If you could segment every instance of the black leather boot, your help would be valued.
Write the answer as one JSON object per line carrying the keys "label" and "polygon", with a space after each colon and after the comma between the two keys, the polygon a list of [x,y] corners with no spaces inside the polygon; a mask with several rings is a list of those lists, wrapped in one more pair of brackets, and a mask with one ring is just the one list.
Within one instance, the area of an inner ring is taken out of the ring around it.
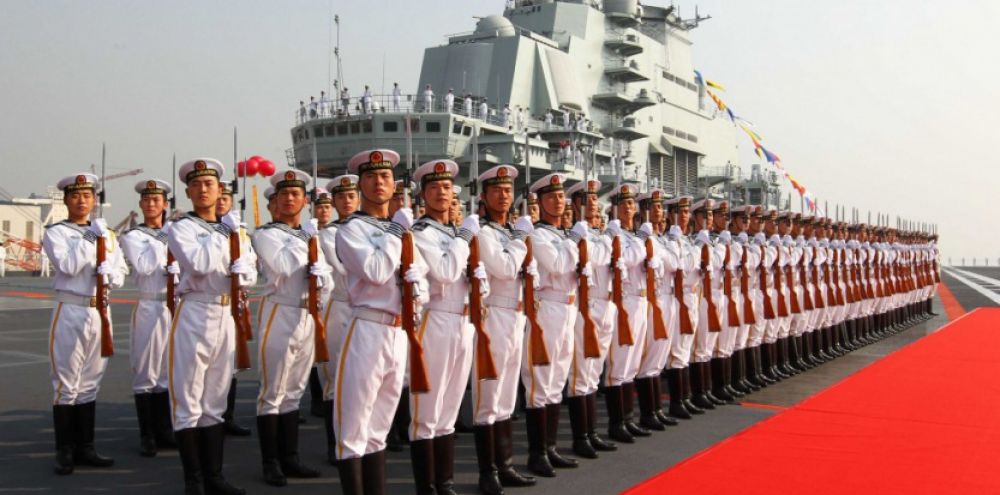
{"label": "black leather boot", "polygon": [[624,410],[622,400],[622,386],[606,386],[604,391],[608,414],[609,419],[608,424],[608,435],[612,440],[622,443],[634,443],[634,437],[628,431],[624,424]]}
{"label": "black leather boot", "polygon": [[665,427],[654,414],[653,405],[651,378],[635,378],[634,383],[638,397],[640,415],[639,426],[651,431],[664,431]]}
{"label": "black leather boot", "polygon": [[188,428],[174,433],[175,438],[177,443],[178,453],[182,463],[185,485],[185,495],[200,495],[204,494],[202,463],[200,455],[200,428]]}
{"label": "black leather boot", "polygon": [[339,460],[337,464],[339,479],[343,495],[361,495],[364,493],[363,482],[362,458],[350,458]]}
{"label": "black leather boot", "polygon": [[551,465],[556,468],[575,468],[579,465],[575,459],[561,455],[556,448],[560,414],[561,410],[561,404],[548,404],[546,407],[546,435],[545,433],[547,454]]}
{"label": "black leather boot", "polygon": [[527,466],[530,471],[538,476],[547,477],[554,477],[555,473],[553,467],[548,458],[546,436],[546,407],[538,408],[526,408],[525,411],[527,435],[529,446],[529,456]]}
{"label": "black leather boot", "polygon": [[414,483],[417,495],[437,495],[435,475],[434,439],[410,440],[410,454]]}
{"label": "black leather boot", "polygon": [[617,451],[617,445],[613,442],[604,439],[598,435],[596,431],[597,411],[597,396],[596,392],[585,396],[584,401],[587,411],[587,435],[591,445],[597,451]]}
{"label": "black leather boot", "polygon": [[234,412],[237,387],[237,377],[231,379],[230,387],[227,396],[227,407],[222,416],[224,420],[224,430],[227,435],[236,436],[249,436],[251,433],[250,429],[240,425],[236,422]]}
{"label": "black leather boot", "polygon": [[693,393],[692,388],[691,365],[681,369],[681,374],[682,398],[683,396],[682,402],[686,410],[691,414],[704,414],[705,410],[696,405],[692,401]]}
{"label": "black leather boot", "polygon": [[729,375],[732,388],[736,390],[741,396],[745,396],[753,392],[754,388],[750,383],[746,381],[745,372],[745,349],[734,350],[734,352],[730,359],[729,368]]}
{"label": "black leather boot", "polygon": [[256,416],[257,430],[261,452],[263,478],[266,484],[279,487],[287,485],[287,479],[279,463],[279,451],[280,420],[277,414]]}
{"label": "black leather boot", "polygon": [[320,381],[317,367],[313,366],[311,369],[308,382],[310,395],[310,412],[312,416],[319,418],[324,418],[323,399],[323,388]]}
{"label": "black leather boot", "polygon": [[634,420],[634,412],[636,393],[635,381],[622,384],[622,399],[623,419],[625,427],[633,437],[646,437],[651,436],[651,432],[647,429],[638,425]]}
{"label": "black leather boot", "polygon": [[684,406],[683,402],[682,379],[682,370],[678,368],[669,368],[666,370],[667,376],[667,383],[669,396],[668,414],[674,418],[688,420],[693,418]]}
{"label": "black leather boot", "polygon": [[501,484],[505,487],[524,487],[536,485],[535,477],[524,475],[516,471],[513,464],[512,419],[507,420],[499,421],[493,425],[495,446],[496,446],[495,459],[499,479]]}
{"label": "black leather boot", "polygon": [[433,438],[434,452],[434,466],[435,486],[439,495],[457,495],[454,489],[454,447],[455,433]]}
{"label": "black leather boot", "polygon": [[495,430],[492,424],[473,425],[473,431],[478,467],[478,485],[479,493],[483,495],[502,495],[504,491],[498,476],[498,472],[495,460],[496,447],[495,442]]}
{"label": "black leather boot", "polygon": [[744,396],[746,394],[735,388],[733,377],[734,373],[733,368],[734,355],[730,355],[729,357],[722,358],[722,377],[724,389],[736,400]]}
{"label": "black leather boot", "polygon": [[715,409],[715,403],[709,399],[706,394],[705,370],[708,368],[701,365],[704,363],[693,363],[690,365],[691,375],[691,379],[692,395],[691,402],[696,406],[703,409]]}
{"label": "black leather boot", "polygon": [[320,476],[319,471],[302,464],[298,451],[299,437],[299,409],[279,415],[279,458],[281,469],[286,476],[294,478],[316,478]]}
{"label": "black leather boot", "polygon": [[74,450],[75,408],[71,405],[54,405],[52,409],[53,411],[53,422],[55,435],[56,451],[54,470],[56,474],[63,475],[71,474],[74,470],[74,463],[73,454]]}
{"label": "black leather boot", "polygon": [[744,348],[744,365],[747,382],[753,387],[755,391],[765,388],[769,383],[760,375],[759,350],[759,346]]}
{"label": "black leather boot", "polygon": [[374,453],[364,455],[361,459],[363,490],[363,495],[384,495],[386,486],[386,476],[385,472],[386,456],[385,449]]}
{"label": "black leather boot", "polygon": [[245,490],[230,484],[222,475],[225,430],[223,424],[218,424],[209,427],[199,428],[199,444],[205,491],[207,494],[228,495],[245,495]]}
{"label": "black leather boot", "polygon": [[153,401],[153,395],[149,393],[134,394],[134,400],[140,432],[140,455],[144,457],[155,457],[157,453],[157,447],[155,437],[155,411]]}
{"label": "black leather boot", "polygon": [[170,399],[168,391],[152,393],[154,416],[154,433],[156,445],[159,449],[172,449],[177,447],[173,433],[172,424]]}
{"label": "black leather boot", "polygon": [[574,396],[565,398],[568,404],[572,436],[572,449],[575,454],[584,458],[593,459],[598,457],[595,448],[591,445],[587,428],[588,423],[587,408],[585,401],[585,396]]}
{"label": "black leather boot", "polygon": [[711,387],[712,395],[717,398],[725,404],[736,404],[735,397],[731,395],[725,387],[725,371],[722,358],[712,358],[708,365],[710,371],[709,376]]}
{"label": "black leather boot", "polygon": [[94,441],[95,431],[96,402],[91,402],[75,405],[76,437],[75,448],[73,456],[75,465],[83,465],[95,467],[109,467],[114,465],[114,460],[108,457],[102,456],[96,452]]}
{"label": "black leather boot", "polygon": [[658,375],[649,379],[650,393],[652,397],[653,411],[654,415],[658,421],[665,426],[676,426],[679,424],[677,420],[671,417],[663,410],[662,403],[662,375]]}

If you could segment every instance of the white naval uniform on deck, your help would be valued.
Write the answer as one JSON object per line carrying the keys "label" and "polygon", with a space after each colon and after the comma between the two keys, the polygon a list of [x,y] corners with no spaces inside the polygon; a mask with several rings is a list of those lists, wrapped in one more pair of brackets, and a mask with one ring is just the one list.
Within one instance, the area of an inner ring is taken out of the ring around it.
{"label": "white naval uniform on deck", "polygon": [[[221,423],[234,366],[235,348],[235,326],[229,305],[230,283],[229,229],[221,223],[209,223],[189,213],[173,223],[168,236],[168,248],[174,255],[181,269],[180,281],[176,289],[179,299],[172,324],[170,339],[169,385],[173,411],[172,422],[175,431],[196,427],[205,427]],[[247,286],[256,282],[256,272],[248,276],[241,276],[241,284]],[[256,263],[252,252],[241,249],[241,260],[245,254],[247,263]]]}
{"label": "white naval uniform on deck", "polygon": [[550,360],[550,366],[531,366],[531,338],[524,339],[525,354],[522,364],[522,378],[525,389],[525,399],[527,408],[540,408],[549,404],[559,404],[562,399],[562,391],[566,383],[573,355],[574,335],[573,331],[578,312],[575,302],[578,283],[576,272],[579,256],[576,236],[569,234],[562,229],[539,221],[532,235],[533,258],[537,261],[540,281],[536,296],[539,300],[537,307],[537,319],[543,330],[544,338]]}
{"label": "white naval uniform on deck", "polygon": [[490,293],[483,301],[486,312],[484,319],[484,330],[490,337],[490,349],[498,374],[497,380],[479,380],[474,375],[472,385],[473,419],[475,425],[485,425],[509,419],[513,411],[516,402],[525,331],[525,318],[522,308],[522,285],[521,268],[527,252],[524,233],[507,225],[501,225],[483,219],[478,237],[480,256],[489,277]]}
{"label": "white naval uniform on deck", "polygon": [[[307,309],[308,285],[309,279],[308,250],[309,234],[283,223],[273,222],[257,229],[253,235],[253,243],[267,281],[264,290],[267,295],[263,312],[265,324],[259,331],[259,354],[260,383],[256,408],[258,416],[285,414],[299,409],[299,402],[305,390],[315,354],[315,324]],[[332,279],[327,277],[320,284],[324,290],[332,286]],[[317,266],[327,265],[323,257],[318,257]]]}
{"label": "white naval uniform on deck", "polygon": [[768,239],[765,249],[765,264],[767,272],[768,290],[770,297],[774,318],[766,321],[766,325],[764,339],[764,343],[770,344],[777,342],[779,335],[783,317],[779,316],[779,302],[778,298],[783,296],[776,289],[775,284],[776,276],[784,262],[784,258],[779,260],[780,254],[780,238],[776,233]]}
{"label": "white naval uniform on deck", "polygon": [[[355,458],[385,449],[386,439],[400,397],[407,364],[408,340],[399,323],[401,307],[401,227],[397,224],[362,213],[356,213],[337,229],[336,253],[345,267],[352,309],[351,320],[343,334],[335,360],[337,364],[333,419],[338,459]],[[414,249],[414,267],[425,266],[418,249]],[[426,294],[425,282],[421,284],[420,294]]]}
{"label": "white naval uniform on deck", "polygon": [[758,233],[747,243],[748,255],[747,265],[750,272],[750,295],[755,317],[755,323],[750,326],[746,347],[758,347],[763,343],[768,322],[765,318],[764,309],[764,288],[761,284],[760,274],[762,269],[766,272],[768,262],[766,240],[763,234]]}
{"label": "white naval uniform on deck", "polygon": [[[789,331],[789,336],[799,336],[803,334],[809,317],[809,311],[805,310],[804,287],[804,282],[802,279],[800,266],[803,256],[803,251],[800,245],[801,235],[798,240],[790,235],[785,235],[784,242],[789,254],[789,263],[791,275],[788,279],[790,299],[794,293],[800,312],[796,314],[792,313],[790,316],[791,325]],[[789,301],[789,310],[791,314],[791,305]]]}
{"label": "white naval uniform on deck", "polygon": [[428,217],[423,217],[413,225],[414,244],[429,268],[427,278],[430,290],[430,300],[425,304],[418,328],[418,336],[424,349],[430,387],[429,393],[412,395],[410,402],[411,422],[408,435],[411,441],[430,439],[449,435],[453,432],[464,392],[468,383],[473,356],[474,329],[469,320],[466,302],[470,286],[466,274],[472,236],[468,230],[442,224]]}
{"label": "white naval uniform on deck", "polygon": [[[591,228],[588,232],[587,239],[588,259],[592,267],[591,279],[593,286],[589,288],[589,301],[588,308],[597,333],[600,357],[590,358],[585,357],[584,338],[584,321],[579,310],[574,327],[575,340],[572,366],[567,391],[568,396],[585,396],[597,391],[601,373],[604,367],[614,333],[617,309],[610,299],[612,272],[610,264],[611,248],[611,237],[602,234],[600,230]],[[582,301],[577,301],[578,308]]]}
{"label": "white naval uniform on deck", "polygon": [[[736,302],[741,324],[739,325],[733,347],[734,352],[746,348],[750,333],[749,316],[746,311],[745,301],[749,298],[751,299],[751,310],[756,321],[758,312],[754,311],[752,307],[752,296],[754,289],[754,271],[751,264],[751,258],[749,242],[749,237],[744,232],[733,236],[732,249],[732,258],[734,267],[733,282],[733,292],[736,297]],[[747,276],[748,284],[745,292],[742,283],[742,260],[745,251],[747,258]]]}
{"label": "white naval uniform on deck", "polygon": [[688,310],[692,333],[686,334],[681,333],[679,312],[681,308],[679,302],[675,300],[674,309],[671,314],[671,320],[676,322],[668,327],[669,337],[671,344],[668,365],[671,369],[682,369],[688,367],[690,361],[700,315],[699,306],[701,299],[699,294],[701,283],[698,265],[700,259],[699,252],[691,243],[690,239],[684,235],[669,235],[671,242],[671,247],[680,261],[675,270],[671,271],[669,267],[665,270],[665,277],[675,277],[676,270],[681,270],[683,274],[683,298]]}
{"label": "white naval uniform on deck", "polygon": [[[698,295],[700,299],[699,316],[695,338],[693,361],[697,363],[708,362],[713,356],[718,343],[721,331],[710,331],[708,313],[711,309],[708,304],[705,294],[704,287],[700,287]],[[712,273],[712,286],[709,293],[714,303],[721,327],[725,326],[722,311],[724,307],[721,288],[717,280],[721,274],[721,268],[724,255],[724,247],[719,245],[712,238],[712,242],[708,245],[709,251],[708,265],[706,269]],[[700,268],[703,245],[699,242],[695,242],[696,265]],[[698,275],[703,277],[703,272]]]}
{"label": "white naval uniform on deck", "polygon": [[[49,337],[50,375],[54,391],[53,405],[76,405],[95,401],[108,360],[100,356],[101,328],[99,312],[90,303],[96,292],[96,235],[88,232],[88,228],[64,221],[48,226],[41,245],[55,268],[54,287],[58,304],[53,314]],[[128,268],[111,232],[106,242],[106,260],[114,270],[110,277],[111,286],[121,286]]]}
{"label": "white naval uniform on deck", "polygon": [[638,372],[646,334],[649,309],[645,294],[645,274],[644,263],[646,256],[644,240],[632,232],[623,230],[620,235],[621,241],[621,260],[627,268],[623,274],[623,304],[628,318],[629,328],[634,344],[627,346],[619,345],[619,333],[626,330],[616,326],[616,332],[611,341],[607,360],[605,385],[610,386],[619,386],[625,383],[632,383]]}
{"label": "white naval uniform on deck", "polygon": [[319,231],[320,245],[326,261],[333,269],[333,286],[324,309],[324,322],[326,329],[326,342],[330,361],[318,365],[324,400],[333,400],[335,393],[335,380],[337,363],[334,358],[339,352],[339,346],[351,317],[351,310],[347,285],[346,270],[336,254],[336,239],[338,230],[341,223],[332,222]]}
{"label": "white naval uniform on deck", "polygon": [[[649,308],[647,315],[647,328],[637,377],[642,378],[657,377],[666,365],[670,350],[670,326],[676,324],[675,308],[676,300],[673,294],[673,277],[664,274],[673,272],[676,268],[679,261],[676,250],[669,248],[673,243],[664,235],[653,235],[654,257],[660,259],[664,267],[662,273],[656,274],[657,282],[655,290],[655,295],[664,320],[664,326],[667,330],[667,339],[656,340],[655,334],[652,305],[648,304]],[[647,293],[651,289],[647,287]]]}
{"label": "white naval uniform on deck", "polygon": [[140,225],[124,234],[120,239],[121,247],[131,269],[131,274],[139,292],[138,302],[132,313],[129,360],[133,375],[132,390],[137,394],[167,391],[168,385],[169,336],[171,317],[166,301],[167,276],[173,276],[167,273],[167,234],[161,230]]}
{"label": "white naval uniform on deck", "polygon": [[[731,234],[727,230],[725,235],[720,234],[716,236],[716,243],[715,252],[719,260],[719,264],[713,268],[713,293],[718,293],[721,330],[718,337],[718,341],[712,356],[724,358],[731,356],[734,348],[742,317],[740,315],[742,311],[739,290],[739,281],[737,277],[735,268],[739,261],[742,252],[737,244],[732,241]],[[730,299],[726,295],[724,290],[725,282],[724,278],[727,271],[732,272],[731,293],[737,312],[737,321],[729,321],[729,309]],[[724,265],[726,249],[730,250],[730,261],[728,265]]]}
{"label": "white naval uniform on deck", "polygon": [[794,314],[792,311],[791,299],[792,281],[787,275],[787,267],[791,265],[793,261],[790,248],[787,243],[790,236],[786,235],[784,236],[778,236],[776,243],[776,249],[779,254],[779,263],[780,267],[776,269],[775,275],[778,276],[780,271],[781,283],[781,293],[775,296],[782,299],[787,310],[787,315],[783,317],[779,315],[776,319],[778,322],[777,339],[787,338],[790,334]]}

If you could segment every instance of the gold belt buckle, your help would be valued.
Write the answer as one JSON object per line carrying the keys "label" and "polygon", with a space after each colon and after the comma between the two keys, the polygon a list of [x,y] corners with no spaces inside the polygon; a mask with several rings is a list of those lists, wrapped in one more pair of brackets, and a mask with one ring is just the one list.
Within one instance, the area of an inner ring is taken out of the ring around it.
{"label": "gold belt buckle", "polygon": [[572,295],[569,295],[567,300],[567,304],[571,305],[575,303],[576,299],[576,295],[574,294],[570,294]]}
{"label": "gold belt buckle", "polygon": [[397,327],[401,327],[401,315],[396,315],[391,324],[392,326]]}
{"label": "gold belt buckle", "polygon": [[646,289],[642,289],[641,291],[640,289],[640,297],[646,297],[647,294]]}
{"label": "gold belt buckle", "polygon": [[96,296],[92,296],[94,297],[90,297],[89,302],[89,307],[94,308],[98,307],[97,306],[97,300]]}
{"label": "gold belt buckle", "polygon": [[230,305],[230,295],[226,294],[224,294],[220,296],[219,303],[220,304],[224,306]]}

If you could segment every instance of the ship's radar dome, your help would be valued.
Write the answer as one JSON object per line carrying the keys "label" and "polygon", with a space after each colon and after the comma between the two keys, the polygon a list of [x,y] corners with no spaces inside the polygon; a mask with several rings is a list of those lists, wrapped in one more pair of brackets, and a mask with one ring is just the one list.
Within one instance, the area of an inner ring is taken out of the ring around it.
{"label": "ship's radar dome", "polygon": [[491,15],[482,18],[477,22],[475,33],[477,35],[494,35],[502,37],[516,36],[516,29],[509,19],[499,15]]}

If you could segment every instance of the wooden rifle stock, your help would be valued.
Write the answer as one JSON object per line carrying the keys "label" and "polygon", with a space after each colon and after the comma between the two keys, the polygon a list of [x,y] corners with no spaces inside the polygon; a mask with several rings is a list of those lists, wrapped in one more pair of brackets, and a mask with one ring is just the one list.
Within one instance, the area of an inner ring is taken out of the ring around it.
{"label": "wooden rifle stock", "polygon": [[775,318],[774,306],[768,288],[768,283],[767,270],[764,264],[766,253],[766,245],[761,245],[761,263],[758,268],[759,272],[760,290],[762,291],[764,316],[765,320],[770,320]]}
{"label": "wooden rifle stock", "polygon": [[[684,299],[684,286],[683,269],[679,266],[675,272],[674,277],[674,294],[679,306],[678,312],[679,318],[679,330],[681,334],[692,334],[694,331],[688,307]],[[683,263],[683,255],[681,259]]]}
{"label": "wooden rifle stock", "polygon": [[523,282],[523,294],[525,315],[529,328],[530,348],[529,357],[531,366],[543,366],[551,364],[543,334],[543,330],[537,318],[537,309],[534,284],[534,276],[528,272],[527,268],[533,260],[531,237],[526,237],[524,241],[526,246],[526,255],[522,264]]}
{"label": "wooden rifle stock", "polygon": [[596,326],[590,315],[589,306],[589,277],[582,274],[583,267],[585,267],[589,261],[589,255],[587,242],[586,238],[581,238],[578,244],[579,257],[578,270],[578,288],[579,298],[578,303],[580,315],[583,319],[584,355],[587,358],[596,358],[600,356],[600,351]]}
{"label": "wooden rifle stock", "polygon": [[653,330],[654,340],[664,340],[668,338],[663,312],[660,306],[656,291],[657,285],[655,272],[650,266],[654,256],[654,246],[652,236],[646,238],[645,242],[646,256],[646,288],[647,300],[651,306],[653,319]]}
{"label": "wooden rifle stock", "polygon": [[709,332],[717,332],[721,331],[721,324],[719,320],[719,315],[717,307],[713,299],[712,295],[710,261],[710,253],[708,244],[703,244],[701,252],[701,268],[703,276],[702,287],[702,292],[707,304],[708,328]]}
{"label": "wooden rifle stock", "polygon": [[749,241],[743,248],[740,264],[741,269],[740,284],[741,292],[744,298],[744,308],[743,323],[750,325],[757,323],[753,307],[752,300],[750,293],[750,285],[749,270],[747,265],[749,245]]}
{"label": "wooden rifle stock", "polygon": [[839,307],[845,305],[844,292],[840,286],[840,270],[843,265],[842,263],[843,259],[839,249],[835,249],[833,259],[834,263],[833,272],[833,277],[836,303]]}
{"label": "wooden rifle stock", "polygon": [[[325,323],[320,312],[320,292],[318,276],[309,275],[308,286],[308,299],[307,301],[308,311],[314,322],[314,332],[315,362],[320,363],[327,363],[330,359],[329,352],[327,346],[327,337]],[[310,269],[318,263],[318,236],[314,235],[308,240],[308,261]]]}
{"label": "wooden rifle stock", "polygon": [[732,285],[733,281],[733,274],[730,268],[731,258],[731,245],[727,244],[724,259],[724,269],[723,281],[724,293],[727,299],[728,326],[740,326],[740,321],[736,303],[733,297]]}
{"label": "wooden rifle stock", "polygon": [[[403,279],[401,290],[401,326],[406,333],[410,348],[409,362],[410,366],[410,389],[412,394],[418,394],[430,392],[430,385],[422,345],[417,335],[416,324],[415,290],[413,284]],[[402,279],[413,264],[414,256],[414,249],[412,233],[406,230],[402,236],[401,262],[399,272]]]}
{"label": "wooden rifle stock", "polygon": [[[176,292],[175,275],[168,271],[167,275],[166,296],[166,302],[168,310],[173,318],[176,308]],[[175,261],[173,254],[168,249],[167,256],[167,267],[172,266]]]}
{"label": "wooden rifle stock", "polygon": [[800,284],[803,290],[803,309],[808,311],[815,309],[810,292],[809,292],[805,258],[806,260],[805,251],[805,246],[799,261],[799,272]]}
{"label": "wooden rifle stock", "polygon": [[[99,314],[101,331],[100,337],[101,357],[111,357],[114,353],[114,347],[113,338],[111,332],[111,324],[109,314],[109,288],[104,275],[98,273],[96,276],[96,308]],[[96,240],[96,267],[99,268],[106,260],[106,241],[104,236],[99,236]]]}
{"label": "wooden rifle stock", "polygon": [[613,273],[612,288],[612,299],[617,309],[618,337],[618,346],[630,346],[634,344],[634,339],[629,325],[628,314],[624,305],[623,296],[623,276],[618,266],[618,261],[621,256],[621,241],[620,236],[615,235],[612,241],[612,251],[611,260]]}
{"label": "wooden rifle stock", "polygon": [[785,266],[785,279],[788,286],[790,298],[790,312],[793,314],[800,314],[802,310],[801,309],[796,291],[794,289],[793,266],[789,264]]}
{"label": "wooden rifle stock", "polygon": [[469,251],[467,272],[470,284],[469,301],[469,318],[475,330],[476,340],[476,352],[475,356],[476,364],[476,376],[478,380],[497,380],[498,374],[490,348],[491,344],[489,334],[485,331],[483,317],[483,305],[481,280],[474,275],[474,271],[480,265],[479,244],[478,237],[472,237],[469,244]]}
{"label": "wooden rifle stock", "polygon": [[773,269],[774,273],[774,287],[777,299],[777,317],[785,317],[790,315],[782,292],[782,277],[783,267],[781,267],[781,245],[776,246],[776,258]]}
{"label": "wooden rifle stock", "polygon": [[[235,343],[236,365],[237,370],[249,369],[251,365],[250,356],[247,343],[247,335],[250,330],[247,328],[248,320],[243,302],[243,292],[239,282],[239,274],[230,273],[230,302],[231,314],[234,320],[236,344]],[[235,263],[241,257],[240,230],[230,232],[229,238],[231,263]]]}
{"label": "wooden rifle stock", "polygon": [[811,270],[811,275],[814,285],[813,287],[814,291],[813,295],[814,307],[818,309],[821,308],[825,308],[825,304],[823,300],[820,284],[819,273],[816,262],[817,253],[817,249],[814,245]]}

